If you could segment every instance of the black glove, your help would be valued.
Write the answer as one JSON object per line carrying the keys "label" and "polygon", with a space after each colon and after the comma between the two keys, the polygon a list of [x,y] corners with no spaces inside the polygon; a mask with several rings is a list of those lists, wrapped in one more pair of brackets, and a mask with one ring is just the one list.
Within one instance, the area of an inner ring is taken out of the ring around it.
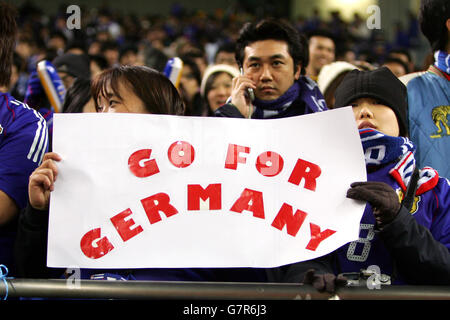
{"label": "black glove", "polygon": [[337,287],[347,285],[347,278],[342,275],[338,275],[337,277],[333,274],[329,273],[321,274],[317,274],[314,269],[309,269],[305,274],[304,278],[302,283],[311,285],[320,292],[324,292],[324,291],[329,293],[334,294]]}
{"label": "black glove", "polygon": [[351,184],[351,188],[347,192],[347,197],[352,199],[366,201],[370,203],[373,209],[373,213],[375,217],[378,227],[381,227],[391,222],[397,215],[401,206],[397,193],[387,184],[383,182],[371,182],[356,182]]}

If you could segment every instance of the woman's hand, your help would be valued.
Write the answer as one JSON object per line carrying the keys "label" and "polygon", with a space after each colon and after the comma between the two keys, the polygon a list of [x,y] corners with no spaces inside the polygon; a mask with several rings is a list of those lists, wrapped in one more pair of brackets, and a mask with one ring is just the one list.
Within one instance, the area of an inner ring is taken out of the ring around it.
{"label": "woman's hand", "polygon": [[44,155],[43,161],[41,165],[33,171],[34,172],[30,175],[28,188],[29,194],[29,200],[32,207],[38,210],[44,210],[48,208],[49,202],[50,192],[54,190],[54,183],[56,180],[58,172],[58,169],[55,161],[60,161],[61,157],[57,153],[49,152]]}

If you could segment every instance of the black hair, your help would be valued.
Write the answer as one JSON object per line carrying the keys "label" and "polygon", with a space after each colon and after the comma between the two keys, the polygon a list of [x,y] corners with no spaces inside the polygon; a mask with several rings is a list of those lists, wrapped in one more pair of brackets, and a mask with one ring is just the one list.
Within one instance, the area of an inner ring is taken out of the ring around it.
{"label": "black hair", "polygon": [[401,65],[404,69],[406,74],[410,72],[408,65],[402,60],[398,58],[389,56],[384,60],[383,64],[390,63],[396,63]]}
{"label": "black hair", "polygon": [[65,51],[66,52],[72,49],[79,49],[85,54],[87,54],[87,45],[84,41],[76,39],[68,42],[66,46]]}
{"label": "black hair", "polygon": [[13,54],[13,65],[15,65],[19,73],[21,72],[25,72],[26,70],[26,63],[24,59],[18,54],[15,51]]}
{"label": "black hair", "polygon": [[233,42],[227,42],[222,44],[218,47],[218,48],[215,54],[214,59],[215,60],[220,52],[234,53],[236,48],[236,44]]}
{"label": "black hair", "polygon": [[17,25],[15,20],[17,13],[16,9],[7,3],[1,2],[0,5],[0,74],[0,86],[9,86],[11,75],[12,70],[11,69],[13,61],[13,54],[15,46],[16,37],[17,31]]}
{"label": "black hair", "polygon": [[315,36],[317,37],[321,37],[328,38],[332,40],[335,45],[336,43],[336,39],[333,34],[329,31],[325,29],[316,29],[307,33],[307,36],[308,40],[312,39],[310,38]]}
{"label": "black hair", "polygon": [[195,61],[193,59],[191,55],[184,55],[179,58],[183,61],[183,64],[188,66],[190,67],[193,74],[193,75],[198,83],[199,87],[201,83],[201,73],[199,68]]}
{"label": "black hair", "polygon": [[103,52],[109,50],[115,50],[119,51],[119,45],[114,41],[106,41],[101,43],[101,47],[100,51]]}
{"label": "black hair", "polygon": [[239,36],[236,42],[236,46],[235,57],[239,67],[243,66],[245,46],[246,47],[256,41],[269,40],[279,40],[287,42],[289,53],[293,59],[294,63],[294,74],[297,70],[296,67],[299,63],[301,66],[301,75],[307,74],[305,69],[308,64],[309,60],[308,41],[304,35],[300,34],[296,28],[291,25],[288,21],[281,19],[276,19],[268,18],[256,23],[246,23],[240,31]]}
{"label": "black hair", "polygon": [[72,85],[67,91],[62,108],[62,113],[83,113],[83,108],[89,101],[92,97],[91,92],[91,80],[83,78],[77,78]]}
{"label": "black hair", "polygon": [[138,52],[138,47],[136,45],[130,44],[128,44],[121,47],[120,46],[119,55],[119,60],[125,55],[130,52],[137,54]]}
{"label": "black hair", "polygon": [[402,54],[406,56],[409,62],[413,61],[412,60],[412,58],[411,54],[408,49],[407,49],[403,47],[396,47],[398,48],[394,48],[389,51],[388,56],[390,56],[394,54]]}
{"label": "black hair", "polygon": [[110,88],[114,94],[120,98],[119,89],[119,85],[123,84],[137,96],[144,104],[147,111],[152,114],[160,114],[183,115],[185,111],[185,105],[177,90],[170,80],[157,70],[144,66],[118,66],[106,70],[99,74],[94,80],[91,87],[91,92],[97,109],[100,96],[108,97],[108,88]]}
{"label": "black hair", "polygon": [[108,68],[108,63],[106,59],[103,55],[88,55],[90,61],[93,61],[101,68],[99,69],[104,70]]}
{"label": "black hair", "polygon": [[445,50],[448,40],[448,34],[446,26],[446,20],[450,18],[450,1],[446,0],[422,0],[419,13],[419,22],[421,30],[431,45],[433,51],[441,50]]}
{"label": "black hair", "polygon": [[55,31],[52,31],[49,37],[52,38],[59,38],[63,40],[66,45],[68,41],[68,40],[65,34],[62,32],[58,30],[53,30]]}

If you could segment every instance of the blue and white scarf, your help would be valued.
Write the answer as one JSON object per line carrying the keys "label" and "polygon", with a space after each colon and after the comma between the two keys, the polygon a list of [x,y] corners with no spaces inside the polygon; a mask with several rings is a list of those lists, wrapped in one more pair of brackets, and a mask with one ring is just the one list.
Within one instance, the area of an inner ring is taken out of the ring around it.
{"label": "blue and white scarf", "polygon": [[282,95],[276,99],[271,101],[265,101],[258,99],[253,100],[253,105],[256,107],[254,113],[257,115],[256,118],[271,118],[286,111],[292,104],[295,100],[301,100],[305,105],[305,110],[304,114],[319,112],[327,110],[326,103],[317,86],[313,81],[305,77],[301,77],[298,81],[295,81],[293,85]]}
{"label": "blue and white scarf", "polygon": [[373,129],[361,129],[359,132],[365,155],[366,166],[376,165],[375,166],[386,164],[395,161],[407,153],[415,151],[415,147],[407,137],[395,137],[386,135],[383,133]]}
{"label": "blue and white scarf", "polygon": [[[384,165],[390,163],[396,163],[389,173],[399,184],[404,191],[405,191],[409,183],[415,167],[416,163],[414,156],[415,147],[411,141],[405,137],[396,137],[390,136],[370,128],[359,130],[361,140],[364,152],[365,160],[367,168],[371,168]],[[438,173],[433,169],[428,166],[419,171],[419,175],[418,188],[415,195],[418,195],[431,189],[437,184],[439,177]]]}
{"label": "blue and white scarf", "polygon": [[434,57],[435,61],[434,66],[439,69],[439,70],[448,74],[450,74],[450,54],[440,50],[439,50],[434,53]]}

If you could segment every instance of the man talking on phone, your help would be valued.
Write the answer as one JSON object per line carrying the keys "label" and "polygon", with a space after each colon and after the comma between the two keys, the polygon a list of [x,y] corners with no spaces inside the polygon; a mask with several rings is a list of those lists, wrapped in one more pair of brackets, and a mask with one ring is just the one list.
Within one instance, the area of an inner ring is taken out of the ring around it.
{"label": "man talking on phone", "polygon": [[215,115],[221,117],[264,119],[284,118],[328,110],[325,101],[316,83],[306,76],[305,68],[308,64],[308,46],[307,39],[296,30],[291,24],[283,20],[265,19],[257,23],[248,23],[244,25],[240,32],[236,45],[236,60],[241,70],[241,75],[232,80],[232,93],[226,104],[216,110]]}

